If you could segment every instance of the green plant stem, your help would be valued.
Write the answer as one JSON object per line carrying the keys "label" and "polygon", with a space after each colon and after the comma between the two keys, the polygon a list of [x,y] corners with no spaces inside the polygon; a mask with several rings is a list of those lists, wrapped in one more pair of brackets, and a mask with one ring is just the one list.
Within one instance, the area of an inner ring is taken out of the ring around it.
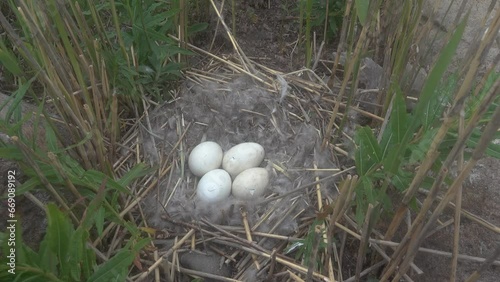
{"label": "green plant stem", "polygon": [[312,53],[311,32],[312,27],[311,22],[313,0],[306,0],[306,19],[305,40],[306,38],[305,44],[306,56],[306,60],[305,64],[306,68],[310,68],[312,59]]}

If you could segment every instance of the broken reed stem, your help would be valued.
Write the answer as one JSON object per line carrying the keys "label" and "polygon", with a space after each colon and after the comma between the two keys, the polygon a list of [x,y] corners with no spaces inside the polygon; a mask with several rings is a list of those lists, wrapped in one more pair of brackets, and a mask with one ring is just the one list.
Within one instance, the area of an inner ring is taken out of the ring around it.
{"label": "broken reed stem", "polygon": [[287,272],[291,279],[293,279],[293,281],[298,282],[304,282],[304,280],[300,278],[300,277],[289,270],[287,270]]}
{"label": "broken reed stem", "polygon": [[223,19],[213,0],[209,0],[218,17],[220,22],[224,28],[232,44],[234,49],[238,55],[240,59],[241,62],[247,71],[253,74],[257,73],[250,61],[246,56],[241,48],[233,36],[230,30]]}
{"label": "broken reed stem", "polygon": [[[359,276],[362,277],[363,277],[368,274],[374,271],[384,265],[385,263],[386,262],[382,261],[380,262],[379,262],[362,271]],[[359,281],[356,277],[357,276],[354,276],[342,281],[346,282],[350,282]]]}
{"label": "broken reed stem", "polygon": [[328,81],[328,84],[329,88],[332,88],[335,81],[335,75],[340,58],[340,55],[345,44],[346,40],[347,30],[348,25],[349,27],[349,16],[351,12],[352,0],[348,0],[346,4],[345,11],[343,17],[342,28],[341,26],[340,40],[338,45],[334,64],[333,64],[330,77]]}
{"label": "broken reed stem", "polygon": [[275,271],[276,263],[276,258],[277,250],[275,249],[274,248],[271,254],[270,265],[266,281],[273,281],[272,279]]}
{"label": "broken reed stem", "polygon": [[342,184],[338,198],[335,201],[334,207],[330,218],[328,234],[328,238],[333,237],[334,233],[334,229],[335,223],[337,223],[343,215],[345,211],[350,206],[352,196],[354,192],[357,182],[358,176],[356,175],[354,176],[348,175],[346,179]]}
{"label": "broken reed stem", "polygon": [[365,48],[365,42],[367,37],[368,29],[368,25],[365,25],[362,30],[358,40],[351,60],[347,67],[340,90],[336,98],[337,104],[336,102],[328,124],[326,130],[321,147],[325,148],[329,138],[330,138],[334,123],[338,113],[340,104],[345,94],[347,86],[355,66],[357,61],[359,61],[362,52]]}
{"label": "broken reed stem", "polygon": [[[249,225],[247,215],[247,213],[243,206],[240,211],[242,215],[242,218],[245,231],[246,237],[249,242],[253,242],[253,241]],[[252,259],[255,265],[257,270],[260,270],[261,268],[261,267],[257,259],[256,255],[251,255]]]}
{"label": "broken reed stem", "polygon": [[153,271],[162,263],[164,259],[166,259],[171,255],[172,255],[174,251],[181,247],[184,243],[187,240],[195,233],[195,229],[190,229],[188,233],[187,233],[173,246],[163,255],[152,265],[144,272],[138,275],[137,279],[134,281],[137,282],[141,281],[145,278]]}
{"label": "broken reed stem", "polygon": [[[191,49],[195,51],[203,54],[213,58],[222,63],[223,63],[236,70],[247,75],[271,88],[274,87],[270,83],[258,77],[254,74],[241,67],[230,61],[221,58],[213,54],[195,46],[191,44],[187,43],[187,46]],[[173,39],[179,41],[179,39],[172,35],[168,35]]]}
{"label": "broken reed stem", "polygon": [[[246,247],[242,244],[232,243],[227,240],[223,241],[222,240],[214,239],[214,242],[222,243],[228,246],[240,249],[251,254],[255,254],[263,257],[269,259],[271,258],[271,254],[264,249],[260,250],[253,248]],[[285,259],[277,255],[276,258],[276,262],[307,275],[308,269],[299,264],[293,262]],[[327,277],[317,272],[313,272],[313,277],[320,280],[325,282],[330,281]]]}
{"label": "broken reed stem", "polygon": [[[460,235],[460,231],[462,196],[462,184],[460,184],[457,189],[457,193],[455,199],[456,206],[454,216],[454,228],[452,257],[450,278],[450,282],[456,282],[456,277],[458,262],[459,247]],[[460,113],[459,124],[459,129],[458,133],[460,138],[464,132],[464,113],[463,109]],[[464,156],[463,151],[460,151],[458,157],[457,170],[460,171],[463,169],[464,163]]]}
{"label": "broken reed stem", "polygon": [[360,275],[364,260],[367,246],[368,246],[370,231],[371,219],[373,208],[374,208],[372,204],[370,203],[367,208],[367,213],[366,211],[365,219],[363,225],[360,243],[357,256],[357,260],[355,273],[356,281],[359,281],[360,277]]}

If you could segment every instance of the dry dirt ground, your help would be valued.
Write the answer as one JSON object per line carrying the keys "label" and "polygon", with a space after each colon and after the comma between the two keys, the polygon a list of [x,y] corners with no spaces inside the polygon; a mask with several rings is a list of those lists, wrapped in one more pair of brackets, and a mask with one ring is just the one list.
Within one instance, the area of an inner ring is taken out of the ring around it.
{"label": "dry dirt ground", "polygon": [[[297,32],[297,18],[289,14],[287,9],[292,1],[271,1],[270,6],[262,5],[251,6],[247,11],[240,11],[237,20],[237,40],[247,56],[258,62],[274,69],[286,72],[300,69],[304,63],[303,51],[296,48]],[[500,160],[486,157],[478,163],[468,181],[464,183],[462,208],[487,221],[496,226],[500,226]],[[460,245],[460,253],[471,256],[487,258],[500,244],[500,238],[499,234],[483,227],[471,220],[462,217]],[[450,270],[450,257],[425,253],[419,253],[415,261],[416,265],[422,269],[423,275],[414,274],[410,276],[416,281],[448,281]],[[458,51],[458,59],[453,63],[453,67],[459,67],[459,59],[464,57],[467,50],[473,43],[478,31],[477,26],[490,5],[490,1],[468,1],[466,8],[471,8],[471,14],[465,34]],[[422,247],[448,252],[452,252],[453,223],[432,234],[425,242]],[[437,11],[436,20],[442,24],[436,24],[434,32],[443,35],[443,29],[450,28],[454,16],[461,1],[455,1],[445,19],[444,15],[450,1],[443,1]],[[463,281],[481,265],[479,263],[461,260],[458,266],[457,281]],[[500,266],[491,266],[484,272],[479,281],[491,282],[500,280]],[[498,53],[498,48],[494,47],[492,51],[485,59],[483,66],[488,65],[494,54]],[[323,56],[329,58],[336,46],[331,39],[330,45]],[[443,216],[441,223],[452,218],[454,211],[450,209]],[[220,53],[232,51],[230,43],[227,39],[222,41],[227,46]],[[428,70],[428,62],[421,62],[422,66]],[[434,54],[438,54],[438,50],[433,50]]]}

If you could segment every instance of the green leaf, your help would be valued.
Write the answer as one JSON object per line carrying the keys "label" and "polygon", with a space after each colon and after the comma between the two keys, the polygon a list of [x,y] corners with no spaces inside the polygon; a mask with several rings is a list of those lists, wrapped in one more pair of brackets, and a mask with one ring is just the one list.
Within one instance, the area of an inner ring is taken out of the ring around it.
{"label": "green leaf", "polygon": [[467,22],[468,14],[465,18],[457,27],[451,38],[442,50],[429,75],[423,87],[417,104],[413,113],[413,128],[421,124],[426,112],[428,106],[431,99],[434,99],[438,86],[448,67],[451,62],[462,37]]}
{"label": "green leaf", "polygon": [[9,108],[5,116],[5,120],[7,121],[11,119],[13,114],[16,110],[20,112],[20,107],[19,107],[26,93],[31,86],[31,83],[35,80],[35,76],[25,83],[21,84],[11,97],[11,99],[7,99],[7,100],[4,105],[1,106],[0,109],[4,107],[7,104],[9,104]]}
{"label": "green leaf", "polygon": [[358,18],[362,26],[363,25],[364,26],[366,22],[366,20],[368,13],[370,1],[368,0],[355,0],[355,5],[357,12]]}
{"label": "green leaf", "polygon": [[72,244],[70,260],[69,262],[72,267],[70,273],[70,277],[75,281],[79,281],[82,274],[82,266],[84,257],[84,253],[86,250],[85,246],[88,239],[88,231],[82,228],[78,228],[73,234],[71,240]]}
{"label": "green leaf", "polygon": [[59,261],[60,275],[58,276],[62,279],[66,278],[69,274],[70,270],[72,267],[69,262],[69,258],[70,246],[72,245],[71,238],[73,236],[74,230],[69,218],[61,212],[55,204],[51,203],[47,205],[47,216],[48,220],[47,235],[50,250],[56,254]]}
{"label": "green leaf", "polygon": [[414,145],[410,147],[411,151],[411,154],[409,159],[409,163],[412,164],[418,163],[424,159],[427,152],[431,145],[432,141],[438,130],[438,128],[431,128],[426,131],[418,143],[418,144]]}
{"label": "green leaf", "polygon": [[[106,190],[105,187],[102,187],[102,183],[100,184],[96,194],[93,197],[86,210],[85,210],[83,218],[82,217],[81,227],[87,230],[91,228],[93,223],[101,220],[104,221],[104,219],[97,219],[96,216],[97,212],[98,214],[98,210],[102,208],[102,205],[105,199]],[[99,226],[97,226],[98,228],[99,230]]]}
{"label": "green leaf", "polygon": [[406,143],[404,140],[406,134],[409,129],[408,126],[408,114],[406,110],[406,103],[401,91],[397,90],[393,98],[391,114],[386,128],[383,134],[381,142],[381,146],[383,149],[383,155],[384,157],[392,151],[394,150],[394,146],[400,146],[402,151],[404,151]]}
{"label": "green leaf", "polygon": [[397,174],[391,179],[391,183],[400,191],[405,191],[409,186],[413,178],[413,174],[410,172],[402,170],[404,169],[399,169]]}
{"label": "green leaf", "polygon": [[154,169],[147,166],[146,164],[142,163],[138,163],[118,180],[117,181],[118,184],[124,187],[128,186],[132,181],[138,178],[143,176],[148,175],[154,171]]}
{"label": "green leaf", "polygon": [[105,217],[105,211],[104,207],[100,207],[95,215],[95,223],[98,235],[101,236],[103,232],[104,221]]}
{"label": "green leaf", "polygon": [[37,262],[34,264],[36,265],[48,272],[53,273],[57,275],[57,265],[59,260],[56,255],[52,252],[50,248],[49,243],[50,238],[46,235],[40,244],[38,252],[37,256],[36,254]]}
{"label": "green leaf", "polygon": [[7,147],[0,148],[0,158],[9,160],[13,160],[20,161],[24,159],[24,155],[23,154],[17,147],[18,146],[10,145],[5,146]]}
{"label": "green leaf", "polygon": [[357,145],[355,153],[355,157],[356,167],[359,175],[364,175],[377,164],[381,163],[382,157],[382,152],[380,147],[372,131],[369,127],[360,127],[356,132],[354,140]]}
{"label": "green leaf", "polygon": [[[500,145],[495,143],[491,142],[485,151],[485,154],[491,157],[495,158],[500,159]],[[478,131],[480,130],[475,130],[468,140],[467,141],[467,146],[474,148],[476,148],[481,137],[481,132]]]}
{"label": "green leaf", "polygon": [[105,263],[101,264],[93,274],[88,280],[90,282],[99,282],[120,281],[124,281],[128,272],[128,268],[132,263],[135,257],[135,255],[131,250],[127,249],[121,249],[118,253]]}
{"label": "green leaf", "polygon": [[189,27],[188,28],[188,35],[191,35],[204,30],[207,29],[208,25],[208,23],[197,23]]}
{"label": "green leaf", "polygon": [[56,152],[60,150],[59,148],[58,141],[56,134],[51,126],[47,123],[45,123],[45,136],[48,150],[49,150],[52,152]]}
{"label": "green leaf", "polygon": [[86,183],[90,184],[89,188],[94,188],[92,187],[98,186],[106,179],[107,182],[106,187],[129,195],[130,193],[131,192],[117,182],[101,172],[93,170],[89,170],[83,173],[83,177],[86,181]]}
{"label": "green leaf", "polygon": [[41,181],[36,177],[32,177],[17,187],[16,191],[16,195],[22,195],[27,192],[31,191],[37,187],[41,185]]}
{"label": "green leaf", "polygon": [[6,51],[7,49],[3,42],[4,41],[0,41],[0,63],[13,75],[18,76],[22,74],[22,71],[19,65],[16,57],[10,52]]}

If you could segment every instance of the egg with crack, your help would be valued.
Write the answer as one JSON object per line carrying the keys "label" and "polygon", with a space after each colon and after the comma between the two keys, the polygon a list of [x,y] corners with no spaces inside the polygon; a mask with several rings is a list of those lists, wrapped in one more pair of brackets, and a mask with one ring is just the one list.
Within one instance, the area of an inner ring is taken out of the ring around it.
{"label": "egg with crack", "polygon": [[257,198],[263,195],[268,185],[269,181],[269,175],[268,171],[264,168],[252,168],[245,170],[238,175],[234,180],[232,186],[232,194],[236,199],[243,200],[249,200]]}
{"label": "egg with crack", "polygon": [[260,144],[252,142],[245,142],[232,147],[225,153],[222,161],[222,165],[223,169],[229,173],[233,179],[239,174],[245,170],[250,168],[257,167],[261,164],[264,158],[265,152],[264,148]]}
{"label": "egg with crack", "polygon": [[197,176],[201,177],[206,173],[212,170],[217,169],[221,166],[223,155],[223,151],[219,144],[211,141],[206,141],[208,142],[203,142],[196,146],[191,152],[189,156],[188,163],[189,168],[192,173]]}
{"label": "egg with crack", "polygon": [[229,197],[231,193],[231,178],[229,174],[224,170],[220,169],[216,169],[206,173],[199,181],[197,187],[197,196],[201,201],[206,202],[212,203],[221,201]]}

